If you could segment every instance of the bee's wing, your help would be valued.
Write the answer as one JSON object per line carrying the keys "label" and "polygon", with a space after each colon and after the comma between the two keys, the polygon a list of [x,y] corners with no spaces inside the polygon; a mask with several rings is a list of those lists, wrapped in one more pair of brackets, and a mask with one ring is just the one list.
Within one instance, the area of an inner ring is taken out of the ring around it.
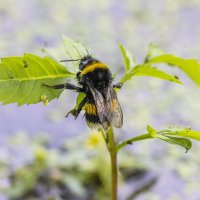
{"label": "bee's wing", "polygon": [[123,122],[123,115],[121,107],[118,101],[117,96],[113,88],[112,84],[111,83],[107,89],[106,96],[106,104],[104,113],[106,117],[108,122],[112,124],[114,126],[118,128],[120,128],[122,126]]}
{"label": "bee's wing", "polygon": [[87,79],[87,83],[92,94],[94,99],[98,115],[99,118],[102,125],[104,129],[107,129],[108,127],[109,126],[107,121],[105,117],[105,111],[106,109],[105,100],[101,93],[96,89],[95,88],[92,83],[88,80]]}

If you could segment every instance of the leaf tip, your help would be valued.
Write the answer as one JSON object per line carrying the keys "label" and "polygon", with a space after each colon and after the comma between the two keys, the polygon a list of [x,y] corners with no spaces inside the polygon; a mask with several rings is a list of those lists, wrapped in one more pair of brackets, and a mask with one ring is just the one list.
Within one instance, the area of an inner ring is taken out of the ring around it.
{"label": "leaf tip", "polygon": [[152,42],[151,41],[147,47],[147,52],[148,52],[144,60],[144,63],[146,63],[153,59],[154,57],[159,56],[163,54],[165,54],[165,53],[159,46]]}
{"label": "leaf tip", "polygon": [[155,138],[156,136],[157,131],[149,125],[147,125],[147,130],[151,137]]}

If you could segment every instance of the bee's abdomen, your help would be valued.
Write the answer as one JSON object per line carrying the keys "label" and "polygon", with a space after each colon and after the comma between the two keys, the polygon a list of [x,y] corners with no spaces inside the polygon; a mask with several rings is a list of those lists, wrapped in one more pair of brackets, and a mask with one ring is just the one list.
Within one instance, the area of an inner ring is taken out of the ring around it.
{"label": "bee's abdomen", "polygon": [[85,110],[86,114],[91,115],[97,115],[97,110],[95,104],[91,103],[86,103],[85,106]]}
{"label": "bee's abdomen", "polygon": [[91,103],[86,103],[85,108],[85,118],[87,123],[89,127],[93,128],[99,126],[101,126],[101,123],[98,116],[97,111],[95,104]]}

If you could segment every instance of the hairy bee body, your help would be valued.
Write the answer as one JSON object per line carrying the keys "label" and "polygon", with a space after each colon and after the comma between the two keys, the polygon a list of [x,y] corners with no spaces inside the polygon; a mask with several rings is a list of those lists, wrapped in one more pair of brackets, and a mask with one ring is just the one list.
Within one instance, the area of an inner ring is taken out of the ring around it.
{"label": "hairy bee body", "polygon": [[[86,95],[85,112],[85,118],[87,123],[89,127],[98,127],[102,126],[107,129],[111,122],[112,118],[114,118],[114,115],[109,118],[108,113],[112,113],[118,114],[118,121],[116,126],[121,127],[122,123],[122,112],[113,88],[112,84],[113,78],[112,80],[112,75],[107,65],[95,59],[90,56],[87,56],[82,59],[80,63],[80,72],[77,73],[77,77],[78,83],[82,86],[85,91]],[[115,109],[114,105],[116,107],[116,111]]]}
{"label": "hairy bee body", "polygon": [[103,92],[106,87],[108,87],[109,84],[112,83],[112,75],[106,64],[99,62],[101,61],[95,60],[93,58],[93,62],[86,63],[85,65],[81,65],[83,70],[77,73],[77,79],[80,85],[81,85],[85,88],[89,87],[88,86],[87,80],[91,80],[90,81],[97,90]]}
{"label": "hairy bee body", "polygon": [[113,86],[112,81],[113,83],[112,75],[107,65],[93,58],[92,56],[88,55],[81,59],[73,60],[63,60],[66,61],[75,61],[80,60],[79,67],[80,71],[76,75],[78,83],[80,87],[78,87],[72,84],[68,83],[51,86],[44,84],[46,86],[55,89],[63,89],[63,88],[76,91],[85,93],[85,97],[78,106],[78,108],[70,111],[67,115],[71,113],[76,119],[83,108],[85,111],[85,118],[87,123],[89,127],[93,127],[97,128],[101,127],[107,130],[110,125],[117,127],[121,127],[123,123],[123,114],[115,92],[114,87],[119,87],[119,85]]}

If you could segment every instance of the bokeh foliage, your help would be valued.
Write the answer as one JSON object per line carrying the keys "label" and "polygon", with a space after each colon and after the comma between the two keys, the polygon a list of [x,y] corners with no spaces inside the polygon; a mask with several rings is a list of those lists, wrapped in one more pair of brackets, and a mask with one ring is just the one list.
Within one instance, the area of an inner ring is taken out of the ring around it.
{"label": "bokeh foliage", "polygon": [[[105,144],[100,132],[94,131],[84,138],[84,143],[82,136],[67,141],[57,148],[52,147],[48,147],[49,143],[48,139],[41,136],[32,140],[22,133],[12,137],[10,141],[14,149],[22,145],[26,144],[26,150],[32,158],[28,163],[18,167],[13,167],[12,162],[9,160],[1,166],[0,173],[2,172],[7,168],[12,168],[12,171],[1,176],[9,182],[9,186],[8,186],[2,190],[0,187],[1,194],[6,194],[12,200],[24,199],[29,200],[34,198],[37,199],[63,199],[69,198],[72,200],[88,200],[109,199],[109,183],[107,178],[110,172],[109,168],[110,164],[109,158],[106,154]],[[133,177],[135,173],[139,170],[141,174],[148,172],[146,168],[137,158],[132,157],[130,152],[123,152],[120,157],[119,170],[126,175],[120,178],[120,182],[123,183]],[[0,158],[0,163],[4,162]],[[143,182],[148,184],[148,180]]]}

